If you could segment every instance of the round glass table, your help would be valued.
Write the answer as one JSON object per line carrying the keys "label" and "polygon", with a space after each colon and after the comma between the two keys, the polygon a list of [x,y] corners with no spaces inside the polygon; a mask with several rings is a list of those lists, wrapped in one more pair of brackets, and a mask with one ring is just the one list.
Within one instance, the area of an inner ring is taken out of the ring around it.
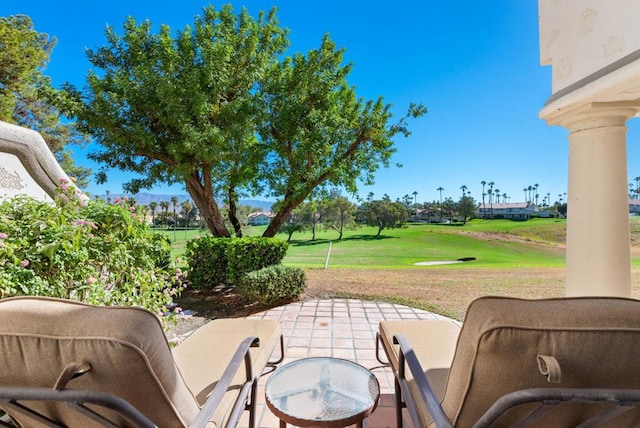
{"label": "round glass table", "polygon": [[358,364],[344,359],[325,357],[312,357],[291,362],[276,369],[267,381],[265,390],[266,402],[271,411],[280,419],[280,428],[285,427],[287,423],[302,427],[326,427],[337,428],[355,424],[361,428],[363,420],[373,412],[377,405],[380,393],[379,383],[374,375],[364,367]]}

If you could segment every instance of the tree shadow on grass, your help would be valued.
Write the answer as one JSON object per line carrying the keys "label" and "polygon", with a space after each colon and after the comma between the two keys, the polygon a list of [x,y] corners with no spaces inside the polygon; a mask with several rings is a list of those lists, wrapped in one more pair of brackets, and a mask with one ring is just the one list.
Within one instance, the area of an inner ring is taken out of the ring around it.
{"label": "tree shadow on grass", "polygon": [[309,240],[306,241],[293,239],[288,243],[292,246],[305,246],[326,245],[331,242],[335,244],[342,242],[351,241],[378,241],[388,239],[399,239],[398,237],[383,235],[378,236],[374,235],[352,235],[344,238],[340,241],[336,239],[335,240],[327,239],[317,239],[313,241]]}

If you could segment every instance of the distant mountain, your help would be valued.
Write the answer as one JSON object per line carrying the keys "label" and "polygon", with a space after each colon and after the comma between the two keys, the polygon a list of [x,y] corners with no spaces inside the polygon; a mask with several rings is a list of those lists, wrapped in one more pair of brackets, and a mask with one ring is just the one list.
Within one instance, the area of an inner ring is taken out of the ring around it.
{"label": "distant mountain", "polygon": [[[154,202],[159,203],[163,201],[171,202],[171,198],[175,196],[178,198],[178,204],[180,204],[184,201],[188,201],[193,202],[189,195],[184,194],[166,195],[162,195],[146,193],[137,193],[134,197],[138,205],[149,205],[149,203]],[[243,205],[247,205],[253,208],[257,208],[267,212],[271,210],[273,202],[258,200],[239,200],[239,204]],[[98,195],[97,197],[106,201],[109,200],[112,202],[117,198],[129,197],[132,195],[118,194],[112,194],[108,195]]]}

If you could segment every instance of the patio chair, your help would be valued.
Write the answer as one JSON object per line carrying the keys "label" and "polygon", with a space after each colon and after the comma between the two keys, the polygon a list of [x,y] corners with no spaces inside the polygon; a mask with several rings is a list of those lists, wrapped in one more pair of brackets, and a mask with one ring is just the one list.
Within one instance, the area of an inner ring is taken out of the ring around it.
{"label": "patio chair", "polygon": [[[225,319],[211,321],[196,331],[171,351],[159,319],[147,310],[131,307],[99,307],[66,300],[36,297],[18,297],[0,300],[0,407],[20,426],[68,426],[72,427],[111,426],[171,427],[236,426],[244,410],[249,410],[249,425],[254,427],[257,379],[268,364],[276,364],[282,360],[283,344],[279,322],[271,320]],[[280,353],[278,361],[267,361],[279,343]]]}
{"label": "patio chair", "polygon": [[397,424],[401,427],[405,407],[415,427],[501,427],[524,426],[556,427],[597,426],[623,427],[640,426],[640,319],[640,301],[613,297],[590,297],[529,300],[485,296],[470,303],[462,329],[450,321],[389,321],[381,323],[377,341],[384,349],[395,375]]}

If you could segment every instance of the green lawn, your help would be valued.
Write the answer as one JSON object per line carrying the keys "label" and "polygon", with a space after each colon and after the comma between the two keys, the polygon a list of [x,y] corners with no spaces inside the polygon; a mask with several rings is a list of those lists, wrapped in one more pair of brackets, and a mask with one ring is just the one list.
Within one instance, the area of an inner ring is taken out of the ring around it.
{"label": "green lawn", "polygon": [[[331,250],[329,262],[330,267],[361,268],[408,268],[425,269],[425,266],[414,266],[416,262],[451,260],[467,257],[476,257],[475,261],[458,265],[468,267],[564,267],[564,251],[556,245],[559,236],[564,236],[564,220],[546,219],[536,219],[528,222],[515,222],[507,220],[495,220],[491,221],[475,220],[464,226],[417,224],[411,224],[403,229],[383,230],[380,237],[376,237],[377,229],[365,227],[345,232],[343,240],[337,241],[338,233],[331,230],[317,232],[315,241],[311,241],[311,232],[295,233],[292,238],[290,248],[284,261],[288,265],[304,267],[324,267],[331,241]],[[173,244],[175,255],[183,254],[186,243],[185,230],[177,230]],[[248,227],[244,233],[248,236],[260,236],[266,227]],[[204,233],[197,230],[189,230],[186,235],[188,240]],[[166,232],[172,241],[175,234],[171,230]],[[286,234],[277,234],[278,239],[287,239]],[[548,245],[535,245],[546,241]]]}
{"label": "green lawn", "polygon": [[[295,233],[292,237],[290,248],[285,259],[286,264],[303,267],[324,267],[330,242],[332,246],[329,262],[330,267],[361,268],[408,268],[425,269],[425,266],[414,266],[415,262],[446,260],[453,260],[465,257],[476,257],[475,261],[450,267],[564,267],[565,257],[562,245],[565,241],[566,221],[558,219],[534,219],[527,221],[493,220],[482,220],[477,219],[463,225],[410,224],[404,229],[383,230],[380,237],[376,237],[377,230],[370,227],[363,227],[345,232],[343,240],[337,242],[338,232],[331,230],[321,230],[317,232],[315,241],[311,241],[311,232]],[[165,233],[171,240],[175,257],[183,254],[188,240],[199,235],[208,235],[209,231],[177,229],[174,237],[174,230],[155,229],[156,233]],[[640,246],[640,217],[631,217],[631,242],[636,247]],[[260,236],[267,226],[245,228],[245,236]],[[640,268],[640,257],[632,257],[632,268]],[[287,235],[280,233],[276,237],[286,241]],[[433,266],[427,268],[436,269],[440,267]]]}
{"label": "green lawn", "polygon": [[[529,221],[517,222],[506,220],[475,220],[465,225],[446,225],[412,224],[403,229],[384,230],[380,237],[376,237],[377,229],[365,227],[346,232],[343,241],[337,241],[338,232],[330,230],[318,231],[314,242],[309,232],[294,234],[284,263],[305,268],[310,289],[316,293],[397,302],[434,311],[461,320],[469,301],[481,295],[509,295],[526,298],[562,296],[564,284],[565,253],[564,249],[566,220],[536,219]],[[635,294],[640,283],[640,217],[631,217],[632,273]],[[197,230],[183,230],[176,230],[173,255],[182,255],[188,238],[209,233]],[[474,261],[452,265],[430,266],[414,266],[415,262],[459,259],[464,257],[476,257]],[[266,227],[250,227],[245,230],[245,236],[260,236]],[[332,246],[328,270],[323,270],[330,242]],[[173,242],[173,230],[155,232],[166,233]],[[278,234],[277,238],[286,240],[286,234]]]}
{"label": "green lawn", "polygon": [[186,233],[184,229],[166,229],[162,227],[151,230],[155,233],[163,233],[170,239],[172,246],[173,257],[181,256],[185,251],[187,242],[197,236],[211,235],[208,230],[188,229]]}
{"label": "green lawn", "polygon": [[331,240],[332,244],[329,264],[334,267],[419,268],[424,270],[425,266],[414,266],[416,262],[451,260],[475,256],[475,261],[463,264],[467,267],[473,266],[482,267],[560,267],[564,265],[564,251],[554,246],[532,245],[526,242],[517,242],[506,240],[500,240],[495,236],[483,237],[469,232],[483,232],[473,229],[475,225],[463,226],[446,226],[411,224],[407,228],[401,229],[384,230],[380,237],[376,237],[377,229],[366,227],[346,232],[343,241],[336,241],[337,233],[332,231],[318,233],[316,241],[310,241],[310,235],[304,234],[294,235],[284,263],[312,268],[324,265]]}

